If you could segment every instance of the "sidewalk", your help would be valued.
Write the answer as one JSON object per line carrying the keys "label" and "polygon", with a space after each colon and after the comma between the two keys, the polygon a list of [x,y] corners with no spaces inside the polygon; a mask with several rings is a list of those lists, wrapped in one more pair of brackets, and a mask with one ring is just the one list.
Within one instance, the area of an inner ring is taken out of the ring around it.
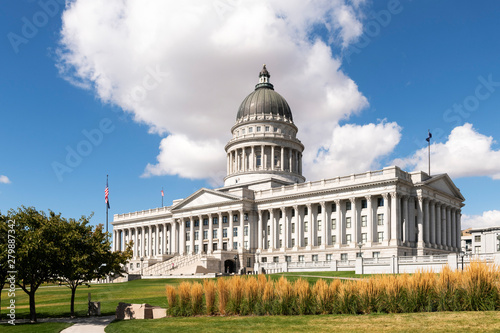
{"label": "sidewalk", "polygon": [[115,319],[114,315],[111,316],[91,317],[81,318],[77,318],[64,320],[64,322],[75,323],[74,325],[60,332],[65,333],[105,333],[105,327]]}

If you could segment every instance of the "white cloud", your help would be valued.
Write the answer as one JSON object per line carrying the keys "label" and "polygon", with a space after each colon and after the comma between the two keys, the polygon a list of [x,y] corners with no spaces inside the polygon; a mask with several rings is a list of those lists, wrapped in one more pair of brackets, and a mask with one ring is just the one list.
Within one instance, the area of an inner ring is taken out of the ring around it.
{"label": "white cloud", "polygon": [[474,228],[486,228],[491,227],[500,226],[500,210],[489,210],[491,211],[486,211],[481,214],[483,215],[469,215],[463,214],[461,219],[462,225],[461,229]]}
{"label": "white cloud", "polygon": [[319,152],[313,163],[306,164],[305,169],[311,170],[311,175],[313,179],[325,178],[377,169],[381,167],[379,161],[383,157],[391,153],[400,140],[401,136],[401,129],[395,122],[387,123],[381,120],[378,124],[358,125],[349,124],[341,126],[337,126],[333,131],[332,138],[330,145]]}
{"label": "white cloud", "polygon": [[[360,1],[336,0],[320,0],[313,2],[282,0],[231,0],[205,1],[123,0],[119,1],[73,0],[63,14],[59,68],[62,75],[72,83],[84,88],[93,89],[101,100],[117,105],[132,115],[135,121],[147,124],[151,132],[167,137],[162,139],[156,165],[148,164],[144,176],[174,174],[189,178],[205,178],[209,175],[225,175],[225,157],[223,147],[230,137],[229,130],[234,123],[239,104],[252,91],[262,64],[266,63],[272,76],[271,81],[292,107],[295,122],[300,131],[298,135],[306,147],[304,160],[324,161],[335,168],[322,167],[330,175],[332,170],[352,172],[373,166],[379,157],[388,153],[399,140],[399,130],[394,123],[347,127],[338,127],[338,122],[360,112],[368,103],[353,80],[342,72],[340,58],[332,54],[330,46],[315,34],[315,29],[321,26],[330,33],[328,41],[343,48],[354,42],[362,33]],[[336,141],[340,140],[339,135],[347,135],[348,130],[357,132],[359,146],[369,146],[368,157],[337,153]],[[368,135],[373,132],[387,134],[397,139],[384,147],[374,144]],[[317,157],[318,151],[323,148],[329,151]],[[333,157],[341,160],[333,162]]]}
{"label": "white cloud", "polygon": [[8,184],[11,183],[10,179],[6,176],[4,175],[0,175],[0,183]]}
{"label": "white cloud", "polygon": [[[494,142],[493,138],[484,135],[476,131],[470,123],[466,123],[462,126],[455,127],[451,132],[446,143],[436,143],[431,145],[431,171],[433,174],[442,173],[447,173],[454,178],[478,176],[487,176],[493,179],[500,179],[500,150],[494,150],[492,146]],[[414,170],[427,170],[428,166],[428,155],[427,148],[422,148],[411,156],[403,159],[394,160],[394,164],[401,166],[403,168],[414,168]]]}

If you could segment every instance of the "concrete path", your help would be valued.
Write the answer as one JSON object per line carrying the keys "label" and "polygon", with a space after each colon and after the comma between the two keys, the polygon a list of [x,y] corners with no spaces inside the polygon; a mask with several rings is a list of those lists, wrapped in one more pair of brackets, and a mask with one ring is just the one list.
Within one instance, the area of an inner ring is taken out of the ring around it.
{"label": "concrete path", "polygon": [[65,333],[105,333],[105,327],[115,319],[114,315],[111,316],[91,317],[82,318],[78,318],[65,320],[65,322],[74,323],[74,325],[60,332]]}

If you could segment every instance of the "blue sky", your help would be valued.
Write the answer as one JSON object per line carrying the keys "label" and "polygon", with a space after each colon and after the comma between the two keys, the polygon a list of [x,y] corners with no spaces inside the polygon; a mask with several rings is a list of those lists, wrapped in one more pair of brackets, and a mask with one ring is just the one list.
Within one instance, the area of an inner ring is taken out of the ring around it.
{"label": "blue sky", "polygon": [[309,181],[397,164],[409,171],[427,168],[425,137],[429,128],[433,134],[433,171],[449,173],[467,200],[463,210],[465,226],[500,225],[500,158],[499,145],[500,77],[498,32],[500,27],[500,4],[495,1],[351,1],[318,1],[306,8],[298,2],[194,1],[188,5],[167,1],[133,1],[111,2],[77,0],[63,9],[62,0],[6,0],[0,15],[0,105],[2,130],[0,134],[0,212],[23,205],[62,213],[69,218],[94,213],[93,224],[105,222],[104,186],[109,173],[111,215],[161,206],[161,187],[165,192],[165,206],[175,199],[186,197],[201,187],[216,187],[225,173],[225,146],[240,102],[252,91],[262,64],[267,63],[275,89],[288,100],[306,150],[305,173]]}

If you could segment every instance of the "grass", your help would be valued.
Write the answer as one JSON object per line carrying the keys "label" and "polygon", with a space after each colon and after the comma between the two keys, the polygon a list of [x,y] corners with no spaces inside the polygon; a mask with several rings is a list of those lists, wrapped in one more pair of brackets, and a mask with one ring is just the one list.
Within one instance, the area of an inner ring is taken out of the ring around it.
{"label": "grass", "polygon": [[12,325],[8,324],[0,325],[0,329],[2,333],[16,333],[26,332],[49,333],[56,333],[61,331],[66,328],[70,327],[72,324],[68,323],[54,322],[43,322],[45,323],[29,324],[30,323]]}
{"label": "grass", "polygon": [[237,316],[221,317],[209,317],[169,318],[154,320],[115,321],[106,327],[105,332],[110,333],[132,333],[172,331],[179,332],[268,332],[330,332],[335,331],[340,332],[414,332],[418,331],[435,332],[492,332],[500,330],[500,312],[437,312],[435,313],[388,314],[356,315],[327,315],[305,316],[259,316],[241,317]]}

